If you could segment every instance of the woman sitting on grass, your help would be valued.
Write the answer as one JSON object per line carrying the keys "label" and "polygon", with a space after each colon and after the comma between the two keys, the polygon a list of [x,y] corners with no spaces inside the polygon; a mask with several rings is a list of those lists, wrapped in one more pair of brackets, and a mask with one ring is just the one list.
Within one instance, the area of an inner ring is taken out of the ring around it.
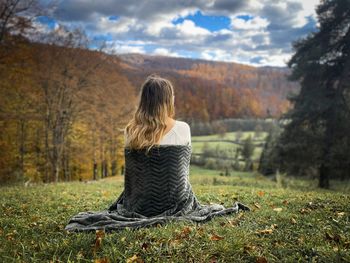
{"label": "woman sitting on grass", "polygon": [[133,117],[126,127],[125,132],[125,175],[124,190],[116,201],[106,210],[98,212],[82,212],[72,218],[65,229],[71,231],[79,231],[103,229],[107,231],[121,229],[127,227],[139,228],[167,222],[171,220],[182,220],[200,222],[207,221],[213,217],[232,213],[236,213],[240,210],[249,210],[249,208],[237,202],[230,208],[226,208],[219,204],[201,205],[194,194],[189,181],[189,169],[191,153],[191,136],[189,124],[174,119],[174,91],[170,81],[151,74],[142,85],[138,108]]}

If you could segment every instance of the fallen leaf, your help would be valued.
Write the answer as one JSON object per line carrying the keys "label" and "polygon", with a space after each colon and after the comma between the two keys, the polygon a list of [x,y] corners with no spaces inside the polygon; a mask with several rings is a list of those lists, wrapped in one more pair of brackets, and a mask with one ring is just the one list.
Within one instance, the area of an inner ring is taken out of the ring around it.
{"label": "fallen leaf", "polygon": [[101,258],[100,259],[96,259],[95,258],[94,263],[109,263],[109,259],[107,258]]}
{"label": "fallen leaf", "polygon": [[245,245],[244,247],[244,251],[247,252],[255,250],[256,246],[250,245]]}
{"label": "fallen leaf", "polygon": [[203,227],[198,227],[196,231],[196,233],[200,235],[200,236],[204,234],[205,230]]}
{"label": "fallen leaf", "polygon": [[300,211],[301,214],[306,214],[310,212],[312,210],[308,208],[307,209],[303,208],[302,208]]}
{"label": "fallen leaf", "polygon": [[260,230],[255,233],[257,234],[272,234],[273,230],[274,229],[263,229],[265,230]]}
{"label": "fallen leaf", "polygon": [[212,256],[214,257],[211,257],[209,263],[217,263],[218,262],[216,257]]}
{"label": "fallen leaf", "polygon": [[190,234],[192,231],[192,229],[191,228],[187,226],[188,227],[184,227],[181,231],[176,237],[176,239],[184,239],[188,238]]}
{"label": "fallen leaf", "polygon": [[297,224],[297,221],[293,218],[291,218],[291,223],[293,224]]}
{"label": "fallen leaf", "polygon": [[345,212],[338,212],[335,214],[339,217],[341,217],[345,215]]}
{"label": "fallen leaf", "polygon": [[281,212],[282,210],[282,208],[274,208],[273,210],[277,212]]}
{"label": "fallen leaf", "polygon": [[260,191],[256,194],[258,194],[258,196],[263,197],[265,193],[266,192]]}
{"label": "fallen leaf", "polygon": [[276,224],[272,224],[271,227],[271,229],[275,229],[279,226]]}
{"label": "fallen leaf", "polygon": [[176,239],[174,240],[170,240],[169,243],[170,246],[176,247],[180,244],[182,243],[181,240]]}
{"label": "fallen leaf", "polygon": [[256,262],[257,263],[267,263],[268,262],[266,258],[264,257],[257,257]]}
{"label": "fallen leaf", "polygon": [[182,234],[188,236],[192,231],[192,229],[191,228],[187,226],[188,227],[184,227],[182,231]]}
{"label": "fallen leaf", "polygon": [[133,255],[133,256],[127,259],[126,262],[127,263],[135,263],[133,262],[139,263],[143,263],[145,262],[141,259],[143,258],[138,257],[137,255]]}
{"label": "fallen leaf", "polygon": [[105,197],[109,197],[110,193],[109,191],[102,191],[102,196]]}
{"label": "fallen leaf", "polygon": [[346,241],[348,242],[345,242],[343,246],[345,247],[343,248],[349,249],[350,247],[350,241]]}
{"label": "fallen leaf", "polygon": [[214,234],[212,236],[211,234],[210,240],[216,241],[224,239],[224,237]]}
{"label": "fallen leaf", "polygon": [[97,250],[101,247],[102,243],[102,239],[104,238],[105,234],[104,230],[96,230],[96,235],[94,247],[94,252],[95,254]]}
{"label": "fallen leaf", "polygon": [[298,238],[298,243],[300,244],[304,243],[304,239],[305,241],[304,236],[303,238],[302,236]]}
{"label": "fallen leaf", "polygon": [[286,205],[290,202],[288,200],[284,200],[282,203],[285,205]]}
{"label": "fallen leaf", "polygon": [[141,246],[141,247],[143,250],[147,250],[149,246],[149,244],[147,243],[143,243]]}
{"label": "fallen leaf", "polygon": [[262,208],[261,207],[258,203],[254,203],[254,206],[258,209]]}
{"label": "fallen leaf", "polygon": [[96,237],[99,238],[103,238],[105,235],[105,231],[103,230],[96,230]]}
{"label": "fallen leaf", "polygon": [[15,233],[11,232],[11,233],[6,234],[6,238],[8,241],[12,241],[16,238],[14,238]]}
{"label": "fallen leaf", "polygon": [[327,232],[326,232],[325,236],[327,240],[332,241],[334,241],[336,243],[340,243],[341,239],[341,236],[337,234],[331,234]]}

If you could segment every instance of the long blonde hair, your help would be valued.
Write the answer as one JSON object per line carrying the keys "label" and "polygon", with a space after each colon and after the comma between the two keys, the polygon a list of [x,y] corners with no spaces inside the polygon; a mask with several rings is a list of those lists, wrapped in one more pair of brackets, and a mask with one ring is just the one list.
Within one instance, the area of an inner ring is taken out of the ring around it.
{"label": "long blonde hair", "polygon": [[127,142],[126,146],[132,149],[136,149],[147,148],[147,153],[154,145],[158,144],[163,136],[166,129],[166,121],[168,116],[173,117],[175,113],[174,104],[174,94],[173,87],[170,81],[153,74],[146,79],[141,88],[139,104],[133,117],[127,125],[126,128]]}

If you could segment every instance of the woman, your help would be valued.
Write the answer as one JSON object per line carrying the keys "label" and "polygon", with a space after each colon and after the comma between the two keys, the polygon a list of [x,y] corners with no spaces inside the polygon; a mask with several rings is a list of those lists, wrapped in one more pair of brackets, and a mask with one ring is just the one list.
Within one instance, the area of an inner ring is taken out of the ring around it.
{"label": "woman", "polygon": [[126,127],[125,132],[125,138],[126,146],[135,149],[140,149],[145,148],[149,149],[156,145],[191,145],[191,138],[190,129],[187,123],[175,120],[173,118],[175,114],[174,103],[174,93],[172,84],[167,80],[154,75],[150,75],[146,80],[142,86],[139,105],[133,117]]}
{"label": "woman", "polygon": [[126,227],[139,228],[167,222],[173,220],[181,220],[203,222],[217,216],[236,213],[240,210],[249,210],[249,208],[237,202],[230,208],[226,208],[219,204],[201,205],[194,194],[189,179],[189,168],[191,152],[191,140],[190,129],[187,123],[174,119],[174,92],[170,81],[154,75],[150,75],[142,85],[139,103],[136,111],[133,117],[126,127],[125,132],[125,175],[124,190],[116,201],[106,210],[99,212],[82,212],[72,218],[66,227],[67,231],[85,231],[102,229],[106,231],[122,229]]}

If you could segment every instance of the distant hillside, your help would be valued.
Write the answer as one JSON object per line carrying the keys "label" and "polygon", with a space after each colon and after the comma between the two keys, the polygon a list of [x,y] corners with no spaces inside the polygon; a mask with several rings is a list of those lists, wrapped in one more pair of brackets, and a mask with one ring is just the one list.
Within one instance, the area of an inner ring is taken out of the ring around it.
{"label": "distant hillside", "polygon": [[289,104],[286,99],[289,94],[298,92],[299,88],[299,84],[288,81],[286,78],[289,72],[288,68],[266,67],[255,67],[234,63],[219,62],[193,59],[143,55],[137,54],[124,54],[119,56],[122,61],[121,65],[129,79],[138,88],[144,79],[148,74],[155,73],[171,78],[175,85],[178,100],[177,103],[178,114],[185,119],[189,120],[193,119],[208,120],[237,117],[256,117],[279,116],[288,109]]}

